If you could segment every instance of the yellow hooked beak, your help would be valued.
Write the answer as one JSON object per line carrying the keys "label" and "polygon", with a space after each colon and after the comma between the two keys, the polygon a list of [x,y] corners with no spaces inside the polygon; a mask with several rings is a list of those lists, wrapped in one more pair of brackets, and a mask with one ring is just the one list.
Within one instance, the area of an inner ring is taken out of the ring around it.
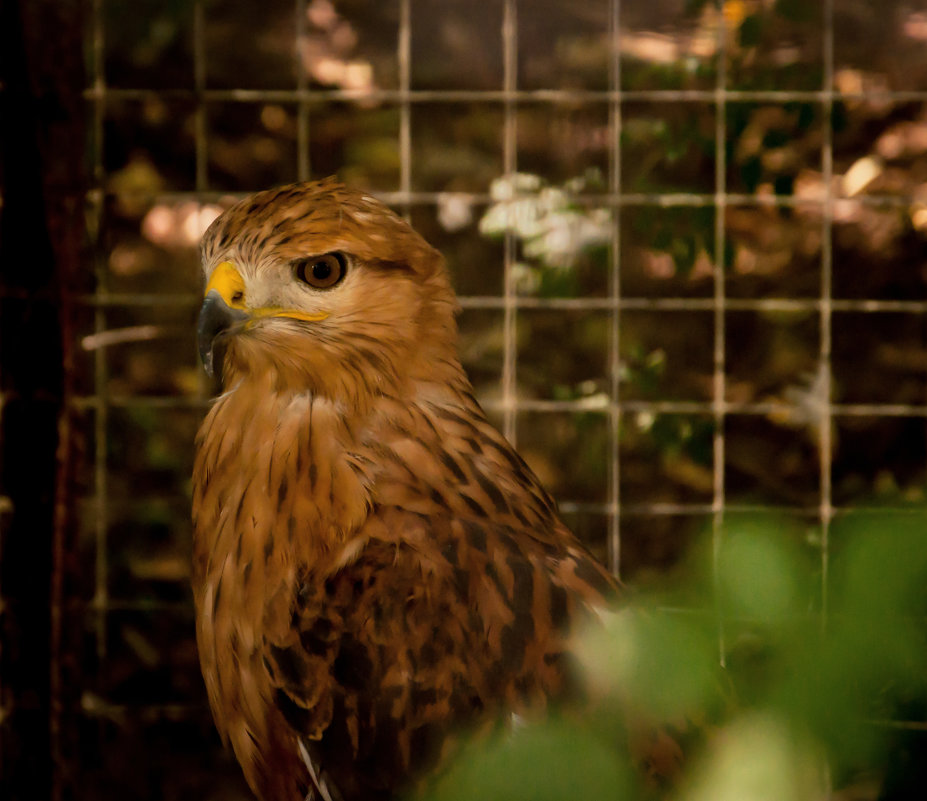
{"label": "yellow hooked beak", "polygon": [[219,335],[224,333],[235,324],[240,322],[247,328],[259,319],[271,317],[283,317],[306,321],[321,321],[330,315],[326,312],[313,313],[279,307],[264,307],[250,310],[246,303],[245,282],[237,268],[231,262],[222,262],[214,270],[205,289],[198,325],[198,345],[205,369],[210,375],[214,375],[214,342]]}

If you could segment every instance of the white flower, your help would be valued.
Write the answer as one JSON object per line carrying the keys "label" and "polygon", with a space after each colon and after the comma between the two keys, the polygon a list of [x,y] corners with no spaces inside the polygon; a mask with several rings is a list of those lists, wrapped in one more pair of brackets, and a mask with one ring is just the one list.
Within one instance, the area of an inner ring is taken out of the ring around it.
{"label": "white flower", "polygon": [[528,173],[512,173],[495,179],[490,186],[490,195],[493,201],[499,202],[509,200],[520,194],[537,192],[541,186],[541,177]]}
{"label": "white flower", "polygon": [[517,294],[528,295],[532,295],[536,293],[540,287],[541,279],[540,271],[536,268],[528,264],[521,262],[516,262],[511,265],[511,273],[515,291]]}
{"label": "white flower", "polygon": [[468,226],[472,221],[473,216],[472,209],[472,203],[468,195],[461,193],[441,193],[437,201],[437,214],[439,223],[447,231],[457,231]]}

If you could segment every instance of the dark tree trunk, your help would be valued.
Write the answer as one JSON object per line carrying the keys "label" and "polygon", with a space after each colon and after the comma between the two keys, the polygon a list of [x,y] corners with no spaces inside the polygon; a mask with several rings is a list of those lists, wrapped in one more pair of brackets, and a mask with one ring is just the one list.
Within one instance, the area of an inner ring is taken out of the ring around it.
{"label": "dark tree trunk", "polygon": [[0,0],[0,365],[0,601],[0,708],[5,716],[0,724],[0,797],[7,799],[44,799],[60,795],[63,742],[61,709],[73,703],[62,688],[75,685],[62,679],[70,667],[60,658],[63,633],[72,629],[62,624],[62,589],[68,575],[66,555],[72,552],[68,495],[70,435],[66,402],[71,343],[68,299],[78,274],[85,189],[82,173],[84,128],[83,109],[82,4],[74,0]]}

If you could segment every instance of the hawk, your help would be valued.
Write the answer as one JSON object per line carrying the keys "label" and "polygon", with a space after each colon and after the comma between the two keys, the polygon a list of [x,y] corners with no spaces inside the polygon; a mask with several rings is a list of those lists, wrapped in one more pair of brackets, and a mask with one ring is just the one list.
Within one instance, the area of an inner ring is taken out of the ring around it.
{"label": "hawk", "polygon": [[515,717],[533,717],[577,688],[567,660],[569,637],[585,616],[616,598],[620,586],[559,519],[555,503],[520,456],[486,419],[457,356],[456,302],[441,256],[402,219],[374,198],[329,179],[273,189],[247,197],[217,218],[203,237],[202,256],[206,285],[197,334],[203,361],[222,387],[197,436],[193,483],[194,557],[192,573],[200,660],[212,711],[221,736],[232,748],[253,791],[264,801],[387,799],[416,788],[452,754],[460,733],[485,731]]}

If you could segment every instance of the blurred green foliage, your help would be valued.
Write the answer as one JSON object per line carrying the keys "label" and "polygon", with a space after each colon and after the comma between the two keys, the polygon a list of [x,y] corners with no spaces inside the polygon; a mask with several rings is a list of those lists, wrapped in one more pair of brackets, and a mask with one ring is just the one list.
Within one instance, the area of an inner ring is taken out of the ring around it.
{"label": "blurred green foliage", "polygon": [[827,611],[812,597],[822,592],[820,551],[795,537],[795,525],[772,515],[737,516],[691,551],[682,580],[666,593],[636,598],[627,606],[608,613],[580,638],[576,659],[593,700],[579,722],[555,716],[548,722],[526,725],[469,747],[434,789],[429,801],[458,799],[641,798],[658,791],[637,770],[615,725],[662,727],[675,734],[686,750],[681,776],[657,793],[689,801],[813,800],[844,789],[853,798],[922,798],[918,776],[900,771],[895,757],[901,748],[924,747],[922,726],[904,741],[903,721],[921,721],[927,709],[927,511],[920,509],[836,517],[829,531]]}
{"label": "blurred green foliage", "polygon": [[474,799],[529,799],[533,801],[561,801],[572,798],[596,799],[617,801],[627,797],[631,785],[631,775],[626,765],[617,760],[607,741],[588,728],[562,719],[555,719],[542,726],[529,726],[511,735],[505,734],[471,745],[441,779],[428,798],[432,801],[470,801]]}

